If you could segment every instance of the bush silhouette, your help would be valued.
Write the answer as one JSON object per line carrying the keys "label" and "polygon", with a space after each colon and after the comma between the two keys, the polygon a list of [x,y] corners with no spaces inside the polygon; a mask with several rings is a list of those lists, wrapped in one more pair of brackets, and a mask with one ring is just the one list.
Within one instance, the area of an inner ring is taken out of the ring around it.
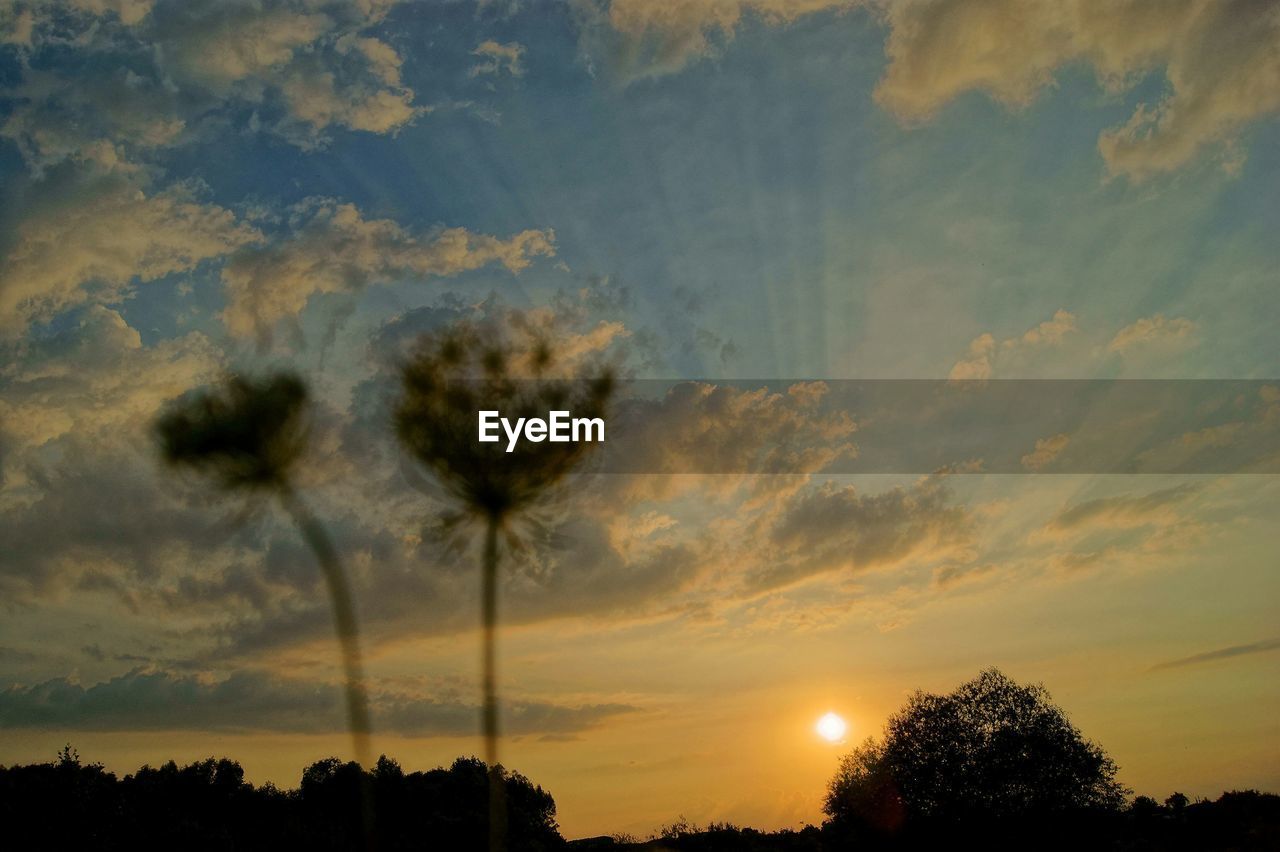
{"label": "bush silhouette", "polygon": [[1115,780],[1116,766],[1100,747],[1085,739],[1039,685],[1019,685],[995,669],[988,669],[947,696],[916,692],[886,726],[883,740],[869,740],[845,757],[830,784],[824,807],[832,828],[867,837],[1023,826],[1070,814],[1077,825],[1091,816],[1119,813],[1127,792]]}

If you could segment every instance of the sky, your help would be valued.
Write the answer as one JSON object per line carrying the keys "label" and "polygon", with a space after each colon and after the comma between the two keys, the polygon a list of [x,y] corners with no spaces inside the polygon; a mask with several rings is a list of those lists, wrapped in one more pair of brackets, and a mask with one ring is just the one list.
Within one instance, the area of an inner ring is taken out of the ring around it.
{"label": "sky", "polygon": [[[160,469],[148,426],[168,401],[233,371],[299,370],[316,394],[315,442],[299,483],[349,562],[368,661],[376,749],[417,770],[479,752],[477,555],[429,533],[443,504],[416,487],[388,423],[397,360],[416,337],[458,319],[518,321],[549,330],[574,357],[609,357],[635,379],[699,379],[719,393],[667,401],[671,434],[692,435],[729,410],[764,449],[783,438],[810,450],[785,476],[689,474],[693,443],[658,476],[640,471],[585,480],[546,520],[557,544],[510,556],[502,588],[503,761],[553,792],[565,836],[648,831],[679,816],[776,828],[815,822],[840,753],[878,730],[912,690],[948,691],[989,665],[1046,687],[1137,793],[1211,795],[1233,788],[1280,789],[1280,482],[1271,474],[1213,466],[1121,475],[1070,465],[1070,431],[1012,444],[1023,473],[955,457],[949,470],[824,475],[832,443],[855,446],[872,423],[818,416],[807,393],[752,394],[752,380],[1249,379],[1229,410],[1169,443],[1179,453],[1275,438],[1280,429],[1280,287],[1280,4],[1268,0],[960,3],[953,0],[567,0],[255,0],[0,0],[0,763],[50,760],[66,741],[113,770],[227,754],[254,780],[294,786],[308,762],[347,751],[336,650],[322,581],[298,536],[272,504],[217,497]],[[848,743],[821,742],[812,726],[828,710],[849,720]]]}

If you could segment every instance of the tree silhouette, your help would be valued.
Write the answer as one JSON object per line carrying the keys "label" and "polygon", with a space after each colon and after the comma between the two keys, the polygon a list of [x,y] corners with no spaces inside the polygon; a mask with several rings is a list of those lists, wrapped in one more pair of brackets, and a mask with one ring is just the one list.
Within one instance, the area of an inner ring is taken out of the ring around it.
{"label": "tree silhouette", "polygon": [[1100,747],[1085,739],[1040,685],[1019,685],[993,667],[946,696],[915,692],[902,710],[888,720],[882,741],[869,740],[844,758],[830,784],[823,809],[834,823],[872,833],[891,834],[903,828],[974,826],[1022,820],[1056,814],[1119,811],[1127,791],[1115,781],[1116,766]]}
{"label": "tree silhouette", "polygon": [[478,411],[495,409],[508,418],[546,417],[551,410],[570,410],[575,417],[603,417],[614,387],[612,371],[602,368],[581,379],[555,378],[550,371],[557,367],[553,346],[534,332],[518,327],[507,333],[497,327],[461,322],[422,339],[401,371],[402,393],[394,414],[396,433],[404,449],[438,480],[457,507],[448,524],[474,518],[484,525],[482,568],[482,710],[485,756],[491,776],[491,850],[501,850],[504,813],[498,746],[498,698],[496,672],[497,589],[500,533],[515,543],[512,521],[535,504],[572,471],[592,444],[573,442],[518,443],[510,453],[504,443],[480,443],[477,439]]}
{"label": "tree silhouette", "polygon": [[324,526],[309,509],[293,485],[293,474],[306,449],[309,433],[307,387],[297,375],[281,373],[257,379],[231,375],[220,386],[188,394],[172,405],[155,423],[155,432],[165,462],[172,467],[191,469],[210,478],[222,490],[247,494],[266,494],[276,497],[294,522],[319,563],[328,591],[344,669],[347,719],[356,758],[363,766],[369,763],[370,724],[354,606],[343,566]]}
{"label": "tree silhouette", "polygon": [[[432,849],[453,852],[481,852],[488,847],[488,768],[476,758],[460,758],[447,767],[406,773],[394,760],[381,756],[372,772],[334,758],[319,760],[304,769],[298,789],[282,790],[269,783],[257,787],[245,780],[243,768],[235,760],[209,758],[181,766],[170,760],[157,767],[145,766],[121,779],[98,764],[83,764],[72,754],[48,763],[0,768],[0,816],[6,849],[201,850],[224,852],[293,849],[345,852],[370,842],[361,795],[368,790],[380,852]],[[503,779],[510,808],[510,846],[522,852],[551,852],[566,847],[556,822],[556,806],[551,794],[519,773],[508,772]]]}

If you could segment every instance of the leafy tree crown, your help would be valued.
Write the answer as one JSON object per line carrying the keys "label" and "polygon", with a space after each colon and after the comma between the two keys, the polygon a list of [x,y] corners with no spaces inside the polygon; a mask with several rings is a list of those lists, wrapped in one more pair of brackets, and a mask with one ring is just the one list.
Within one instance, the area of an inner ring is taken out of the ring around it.
{"label": "leafy tree crown", "polygon": [[888,720],[882,741],[869,740],[844,758],[830,785],[823,809],[831,819],[867,822],[889,829],[906,821],[962,821],[1092,809],[1119,809],[1127,792],[1115,779],[1117,767],[1101,748],[1082,736],[1041,685],[1020,685],[992,667],[946,696],[916,691],[903,709]]}

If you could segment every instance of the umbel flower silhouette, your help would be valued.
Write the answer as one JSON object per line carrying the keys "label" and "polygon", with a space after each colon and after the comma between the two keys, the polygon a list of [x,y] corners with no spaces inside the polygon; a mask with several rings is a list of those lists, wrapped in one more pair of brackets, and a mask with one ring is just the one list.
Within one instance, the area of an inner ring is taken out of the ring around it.
{"label": "umbel flower silhouette", "polygon": [[497,595],[500,533],[513,545],[518,541],[511,522],[547,496],[581,461],[594,443],[519,442],[510,452],[499,443],[480,443],[477,437],[478,411],[498,410],[510,418],[544,417],[552,410],[565,410],[587,418],[604,417],[616,383],[611,368],[597,367],[573,379],[553,372],[560,369],[553,346],[542,336],[521,326],[507,332],[495,326],[462,322],[422,338],[401,371],[402,392],[394,413],[396,433],[405,451],[434,476],[456,504],[456,512],[445,520],[452,525],[472,518],[484,526],[481,572],[483,729],[486,759],[490,767],[490,849],[504,849],[504,817],[502,773],[498,752],[499,728],[496,671]]}
{"label": "umbel flower silhouette", "polygon": [[308,508],[293,484],[293,474],[307,447],[309,431],[307,386],[299,377],[286,372],[258,378],[231,375],[218,386],[193,392],[176,401],[155,423],[155,433],[164,460],[170,467],[197,471],[223,490],[249,495],[262,493],[277,498],[315,555],[327,586],[344,669],[347,719],[357,762],[370,766],[370,724],[355,611],[344,568],[324,526]]}

